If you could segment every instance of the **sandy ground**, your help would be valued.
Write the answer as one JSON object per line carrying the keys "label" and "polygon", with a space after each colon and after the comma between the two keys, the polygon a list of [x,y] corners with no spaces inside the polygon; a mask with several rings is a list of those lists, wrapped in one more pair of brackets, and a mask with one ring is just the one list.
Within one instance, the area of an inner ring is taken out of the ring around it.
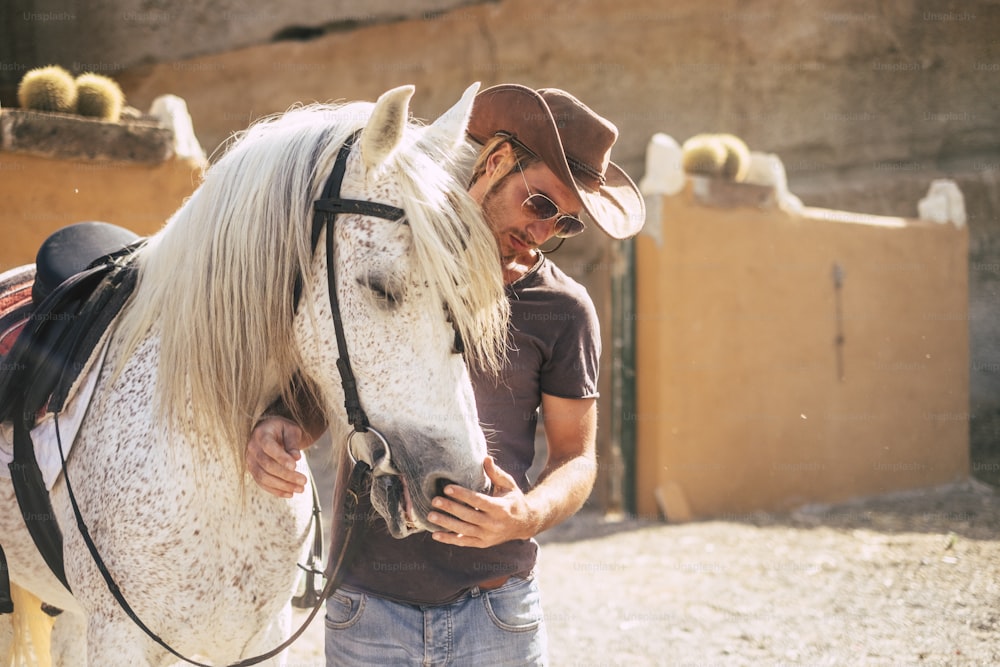
{"label": "sandy ground", "polygon": [[[670,665],[1000,665],[1000,496],[983,483],[971,482],[933,490],[898,494],[835,506],[809,507],[787,515],[752,514],[739,521],[709,521],[675,525],[631,519],[613,522],[585,512],[542,536],[541,578],[553,666]],[[289,667],[323,667],[321,617],[290,650]]]}

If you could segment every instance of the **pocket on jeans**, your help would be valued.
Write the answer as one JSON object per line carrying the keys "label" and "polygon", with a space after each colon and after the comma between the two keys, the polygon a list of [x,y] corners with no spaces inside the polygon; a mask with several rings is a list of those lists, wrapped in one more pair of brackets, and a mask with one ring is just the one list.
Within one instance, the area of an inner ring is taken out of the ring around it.
{"label": "pocket on jeans", "polygon": [[348,628],[358,621],[365,607],[366,597],[364,593],[339,589],[330,596],[327,601],[325,622],[328,627],[336,629]]}
{"label": "pocket on jeans", "polygon": [[483,594],[483,599],[486,610],[493,623],[501,629],[513,632],[533,631],[541,625],[543,614],[538,586],[533,577],[528,579],[515,578],[500,588]]}

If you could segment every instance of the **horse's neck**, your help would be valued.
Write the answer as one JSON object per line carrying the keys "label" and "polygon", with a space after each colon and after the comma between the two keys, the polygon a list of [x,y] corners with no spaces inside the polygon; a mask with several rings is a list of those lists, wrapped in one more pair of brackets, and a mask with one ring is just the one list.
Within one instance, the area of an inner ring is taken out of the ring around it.
{"label": "horse's neck", "polygon": [[[156,330],[146,333],[126,359],[122,359],[126,353],[123,333],[115,330],[110,341],[105,368],[111,371],[104,374],[102,390],[112,396],[110,400],[126,402],[134,405],[136,410],[153,422],[154,430],[161,434],[170,432],[170,444],[181,443],[186,447],[199,451],[200,455],[216,458],[222,453],[228,453],[221,435],[201,433],[195,427],[194,412],[199,407],[191,404],[190,396],[182,406],[160,406],[158,387],[161,358],[161,336]],[[270,359],[260,360],[265,369],[264,387],[257,405],[248,406],[251,415],[260,415],[281,393],[278,379],[279,375],[276,364]],[[114,378],[113,373],[120,368],[118,376]],[[188,372],[198,372],[196,368]]]}
{"label": "horse's neck", "polygon": [[[160,356],[160,341],[158,333],[152,332],[145,335],[128,358],[123,360],[125,341],[117,330],[109,342],[106,358],[87,420],[93,426],[103,428],[123,416],[128,417],[120,426],[120,435],[113,439],[132,450],[129,455],[148,455],[171,467],[182,464],[185,459],[195,463],[194,469],[200,469],[200,463],[218,458],[219,452],[207,441],[196,434],[191,419],[183,414],[176,415],[167,422],[167,416],[157,410],[157,381]],[[183,412],[187,412],[193,407],[188,404]]]}

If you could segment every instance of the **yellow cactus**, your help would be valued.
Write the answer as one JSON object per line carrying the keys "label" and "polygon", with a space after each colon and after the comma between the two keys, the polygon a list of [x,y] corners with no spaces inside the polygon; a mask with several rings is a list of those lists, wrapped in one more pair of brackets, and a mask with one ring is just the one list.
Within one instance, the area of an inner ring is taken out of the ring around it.
{"label": "yellow cactus", "polygon": [[124,95],[118,84],[107,76],[91,73],[84,73],[77,77],[76,82],[78,92],[77,107],[77,113],[84,116],[93,117],[112,122],[119,122],[124,104]]}
{"label": "yellow cactus", "polygon": [[725,178],[738,182],[744,181],[749,170],[750,162],[750,151],[744,141],[735,135],[727,134],[720,134],[716,136],[727,152],[721,175]]}
{"label": "yellow cactus", "polygon": [[727,152],[724,144],[715,135],[707,134],[699,134],[691,137],[685,141],[682,147],[682,167],[688,173],[709,176],[720,176],[725,165]]}
{"label": "yellow cactus", "polygon": [[740,182],[746,178],[750,163],[750,151],[742,139],[730,134],[698,134],[689,138],[682,146],[682,166],[687,173],[717,177]]}
{"label": "yellow cactus", "polygon": [[70,113],[75,113],[78,95],[76,83],[70,73],[60,66],[54,65],[29,70],[23,77],[18,88],[18,101],[22,108],[40,111]]}

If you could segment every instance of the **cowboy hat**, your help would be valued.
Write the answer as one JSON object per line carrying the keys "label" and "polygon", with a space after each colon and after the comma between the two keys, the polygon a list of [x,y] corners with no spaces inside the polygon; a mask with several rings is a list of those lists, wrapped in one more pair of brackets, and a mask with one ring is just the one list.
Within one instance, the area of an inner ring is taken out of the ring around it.
{"label": "cowboy hat", "polygon": [[617,128],[566,91],[552,88],[535,90],[516,84],[500,84],[480,92],[475,99],[468,127],[468,134],[482,145],[498,134],[506,134],[538,156],[569,189],[576,193],[586,214],[613,239],[625,239],[637,235],[645,221],[645,209],[643,199],[637,187],[626,173],[610,160],[610,151],[618,136]]}

